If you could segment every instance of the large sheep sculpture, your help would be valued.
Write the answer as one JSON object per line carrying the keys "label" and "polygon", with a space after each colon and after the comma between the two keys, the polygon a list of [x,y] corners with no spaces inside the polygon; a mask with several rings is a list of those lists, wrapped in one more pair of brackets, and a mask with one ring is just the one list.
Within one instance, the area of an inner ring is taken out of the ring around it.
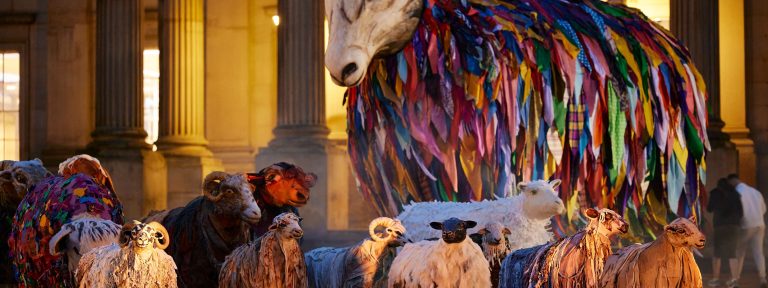
{"label": "large sheep sculpture", "polygon": [[695,219],[678,218],[665,227],[662,235],[653,242],[633,245],[619,250],[608,258],[605,264],[599,287],[610,288],[631,288],[696,287],[703,287],[702,277],[691,250],[693,248],[702,249],[706,242],[705,237],[697,227]]}
{"label": "large sheep sculpture", "polygon": [[98,246],[116,241],[119,228],[123,221],[122,205],[114,191],[110,176],[97,159],[87,155],[79,155],[68,159],[59,165],[59,176],[46,178],[35,186],[24,198],[17,209],[8,242],[18,284],[25,287],[73,287],[73,274],[81,255]]}
{"label": "large sheep sculpture", "polygon": [[170,240],[166,229],[156,222],[146,224],[136,221],[122,226],[119,238],[119,245],[114,243],[91,251],[83,255],[76,272],[76,278],[80,288],[96,287],[103,288],[177,288],[176,266],[171,256],[162,251],[169,245]]}
{"label": "large sheep sculpture", "polygon": [[173,240],[165,251],[172,256],[178,268],[178,286],[183,288],[200,287],[216,287],[221,266],[226,258],[234,249],[248,242],[250,235],[250,226],[259,222],[261,213],[252,193],[253,189],[245,174],[230,174],[225,172],[215,171],[206,176],[202,185],[203,195],[196,198],[185,206],[152,214],[141,221],[147,223],[154,221],[162,224],[166,229]]}
{"label": "large sheep sculpture", "polygon": [[474,287],[491,287],[490,276],[490,268],[479,246],[470,240],[467,236],[467,230],[478,225],[473,221],[466,221],[455,218],[451,218],[441,222],[434,222],[430,223],[431,228],[442,231],[442,237],[436,241],[422,241],[405,245],[393,262],[388,275],[388,287],[440,287],[451,288]]}
{"label": "large sheep sculpture", "polygon": [[620,233],[627,233],[628,225],[620,215],[609,209],[597,210],[589,207],[584,214],[590,219],[588,225],[582,230],[571,236],[552,243],[514,251],[503,260],[500,276],[499,287],[506,288],[541,287],[561,288],[572,287],[598,287],[605,261],[611,253],[611,237]]}
{"label": "large sheep sculpture", "polygon": [[[478,201],[503,195],[516,179],[528,180],[556,177],[564,180],[560,197],[577,205],[576,191],[584,191],[582,206],[615,207],[620,211],[634,210],[632,223],[641,223],[634,233],[641,234],[670,211],[683,217],[698,208],[705,175],[704,157],[710,146],[707,136],[707,112],[705,84],[685,47],[668,31],[635,9],[598,0],[325,0],[329,37],[324,62],[335,83],[350,87],[346,93],[348,152],[361,191],[383,217],[397,215],[402,206],[412,201]],[[641,213],[647,193],[666,209],[646,209],[655,215]],[[656,168],[660,162],[666,165],[664,170]]]}
{"label": "large sheep sculpture", "polygon": [[310,287],[320,288],[325,287],[342,287],[347,288],[358,287],[369,288],[386,286],[386,278],[391,264],[395,257],[397,248],[405,244],[406,229],[399,221],[386,217],[381,217],[373,220],[369,225],[369,232],[370,238],[366,239],[354,246],[342,248],[321,248],[315,249],[305,254],[305,260],[307,267],[307,275]]}
{"label": "large sheep sculpture", "polygon": [[234,250],[224,263],[219,276],[219,288],[307,288],[307,277],[304,257],[297,241],[303,236],[303,231],[299,224],[301,220],[297,215],[289,212],[281,214],[274,218],[268,232],[259,238]]}
{"label": "large sheep sculpture", "polygon": [[[519,195],[501,199],[462,203],[452,202],[425,202],[413,203],[404,207],[404,211],[396,218],[403,223],[409,233],[408,238],[413,242],[441,237],[440,231],[432,229],[425,223],[456,217],[462,219],[471,219],[478,223],[478,229],[483,227],[492,222],[498,222],[510,229],[515,230],[515,234],[509,237],[509,245],[511,250],[515,250],[540,245],[552,240],[552,234],[547,227],[550,225],[550,217],[564,213],[565,208],[555,189],[560,185],[561,181],[556,179],[549,182],[542,180],[518,183]],[[477,230],[470,230],[471,234]]]}
{"label": "large sheep sculpture", "polygon": [[8,242],[1,239],[7,239],[11,229],[12,219],[17,209],[18,205],[27,193],[29,189],[44,179],[53,175],[43,167],[43,162],[37,159],[26,161],[20,161],[4,160],[0,162],[0,284],[9,284],[14,283],[13,271],[10,260],[7,256],[9,252]]}
{"label": "large sheep sculpture", "polygon": [[315,184],[317,177],[314,173],[306,173],[301,167],[291,164],[283,162],[279,162],[263,169],[257,173],[248,173],[248,180],[254,187],[254,197],[258,204],[262,214],[261,219],[258,224],[252,226],[252,234],[254,239],[266,233],[274,218],[281,213],[290,212],[294,213],[298,216],[298,208],[307,204],[310,198],[310,190]]}
{"label": "large sheep sculpture", "polygon": [[504,259],[512,250],[509,245],[508,236],[513,232],[509,229],[499,222],[489,222],[476,233],[470,235],[473,241],[481,247],[486,259],[489,263],[491,271],[491,282],[493,286],[497,288],[501,263]]}

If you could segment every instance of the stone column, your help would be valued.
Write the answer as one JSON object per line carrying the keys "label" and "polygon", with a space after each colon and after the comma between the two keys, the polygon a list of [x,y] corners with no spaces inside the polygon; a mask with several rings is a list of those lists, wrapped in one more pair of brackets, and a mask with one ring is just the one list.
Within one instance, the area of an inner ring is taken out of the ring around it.
{"label": "stone column", "polygon": [[747,125],[750,131],[750,136],[755,144],[757,182],[756,188],[765,195],[768,193],[768,52],[765,48],[768,43],[768,33],[764,27],[768,27],[768,1],[758,0],[744,0],[745,20],[745,33],[746,45],[745,49],[746,75],[746,105]]}
{"label": "stone column", "polygon": [[153,209],[165,209],[165,163],[163,157],[151,149],[151,145],[146,142],[147,134],[143,127],[143,80],[142,76],[143,58],[143,8],[141,0],[99,0],[97,4],[96,27],[96,127],[92,134],[93,141],[88,147],[89,152],[97,156],[113,177],[116,191],[123,202],[125,213],[128,219],[137,219]]}
{"label": "stone column", "polygon": [[326,125],[325,107],[324,50],[323,1],[289,0],[279,0],[278,11],[280,22],[278,29],[278,103],[277,126],[273,131],[275,137],[266,148],[261,148],[256,158],[256,167],[259,169],[280,161],[290,162],[318,175],[316,186],[311,189],[311,197],[308,205],[299,209],[304,221],[302,225],[306,231],[303,245],[309,248],[347,243],[353,239],[362,237],[362,233],[345,231],[329,231],[328,202],[333,201],[328,194],[329,189],[341,185],[347,185],[347,181],[335,179],[339,172],[350,168],[346,165],[334,165],[347,157],[345,153],[335,150],[328,142],[329,130]]}
{"label": "stone column", "polygon": [[708,95],[709,123],[707,130],[712,150],[707,157],[708,168],[707,179],[707,188],[712,189],[719,178],[738,171],[738,153],[728,134],[722,131],[724,124],[720,115],[720,86],[719,37],[719,12],[717,0],[672,0],[670,10],[671,32],[686,45],[693,58],[694,63],[703,76]]}
{"label": "stone column", "polygon": [[166,158],[168,165],[168,181],[169,207],[181,206],[200,194],[202,181],[206,175],[212,171],[220,169],[220,163],[213,158],[204,135],[204,86],[205,81],[204,72],[204,0],[160,0],[159,5],[160,18],[159,22],[160,30],[159,42],[160,54],[160,109],[158,149]]}

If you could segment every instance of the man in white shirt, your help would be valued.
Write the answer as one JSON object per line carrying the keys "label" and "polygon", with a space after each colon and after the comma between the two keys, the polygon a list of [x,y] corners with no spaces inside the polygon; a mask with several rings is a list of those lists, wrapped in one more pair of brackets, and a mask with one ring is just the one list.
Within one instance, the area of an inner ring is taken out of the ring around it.
{"label": "man in white shirt", "polygon": [[763,197],[761,193],[752,187],[740,181],[737,174],[732,174],[728,176],[729,183],[733,185],[740,195],[743,208],[743,217],[741,222],[742,234],[742,245],[739,245],[739,250],[737,254],[739,258],[739,267],[737,276],[741,274],[743,267],[743,263],[747,250],[749,250],[753,258],[760,277],[761,287],[768,287],[766,280],[765,255],[763,253],[763,244],[765,233],[764,215],[766,212],[766,205]]}

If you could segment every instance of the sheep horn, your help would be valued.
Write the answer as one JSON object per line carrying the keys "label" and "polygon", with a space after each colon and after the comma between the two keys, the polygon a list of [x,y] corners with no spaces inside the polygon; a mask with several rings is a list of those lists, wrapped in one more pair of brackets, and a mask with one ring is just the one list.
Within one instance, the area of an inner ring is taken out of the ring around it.
{"label": "sheep horn", "polygon": [[215,202],[219,201],[223,196],[223,195],[220,191],[218,195],[213,195],[213,191],[217,189],[220,182],[224,180],[229,175],[225,172],[219,171],[214,171],[207,175],[204,181],[203,186],[203,190],[204,196],[210,200],[210,201]]}
{"label": "sheep horn", "polygon": [[152,222],[147,225],[154,229],[161,234],[161,237],[155,237],[156,248],[163,250],[167,248],[169,246],[170,242],[170,238],[168,233],[166,229],[160,223],[156,222]]}
{"label": "sheep horn", "polygon": [[73,232],[73,227],[70,225],[64,225],[60,231],[58,232],[50,239],[49,244],[49,251],[50,255],[56,256],[61,254],[59,250],[57,248],[60,244],[59,242],[72,232]]}
{"label": "sheep horn", "polygon": [[369,226],[369,234],[371,238],[375,241],[381,241],[386,239],[387,238],[380,237],[375,233],[375,229],[380,226],[389,227],[393,225],[395,221],[393,219],[386,217],[380,217],[371,221],[371,222]]}

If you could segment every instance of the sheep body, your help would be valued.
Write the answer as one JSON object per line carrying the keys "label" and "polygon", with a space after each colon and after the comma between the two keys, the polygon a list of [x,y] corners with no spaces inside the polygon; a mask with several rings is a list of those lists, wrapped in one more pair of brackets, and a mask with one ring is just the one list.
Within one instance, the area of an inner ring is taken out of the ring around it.
{"label": "sheep body", "polygon": [[693,246],[700,249],[704,247],[705,238],[693,222],[684,218],[679,218],[668,225],[662,235],[658,237],[655,241],[643,244],[636,244],[620,249],[606,260],[605,268],[600,281],[600,287],[611,288],[632,288],[649,287],[653,288],[670,287],[702,287],[703,284],[701,274],[690,248]]}
{"label": "sheep body", "polygon": [[450,244],[440,239],[436,241],[423,241],[406,244],[392,263],[388,277],[388,287],[491,287],[489,263],[485,259],[479,246],[468,238],[460,243]]}
{"label": "sheep body", "polygon": [[303,230],[298,226],[299,218],[294,213],[282,213],[273,219],[273,224],[269,227],[269,231],[261,237],[237,248],[225,259],[219,274],[219,288],[302,288],[307,287],[306,268],[303,255],[296,239],[303,235]]}
{"label": "sheep body", "polygon": [[[400,222],[386,217],[380,217],[372,221],[369,226],[370,237],[351,247],[337,248],[330,248],[326,247],[315,249],[305,254],[305,261],[307,265],[307,275],[310,287],[384,287],[386,283],[386,277],[396,253],[396,248],[404,244],[403,235],[407,232]],[[384,227],[383,231],[376,232],[378,227]]]}
{"label": "sheep body", "polygon": [[76,278],[80,288],[94,287],[105,288],[158,288],[162,287],[177,288],[176,267],[173,258],[163,251],[168,245],[168,233],[159,223],[155,222],[145,224],[135,221],[122,227],[119,240],[120,245],[112,244],[95,249],[85,254],[79,263],[76,274]]}
{"label": "sheep body", "polygon": [[81,259],[78,270],[77,277],[82,288],[89,287],[117,288],[130,287],[155,287],[159,288],[164,287],[173,288],[177,287],[176,272],[176,266],[171,256],[161,250],[154,250],[146,256],[138,255],[130,249],[122,249],[115,243],[95,249],[84,255]]}

